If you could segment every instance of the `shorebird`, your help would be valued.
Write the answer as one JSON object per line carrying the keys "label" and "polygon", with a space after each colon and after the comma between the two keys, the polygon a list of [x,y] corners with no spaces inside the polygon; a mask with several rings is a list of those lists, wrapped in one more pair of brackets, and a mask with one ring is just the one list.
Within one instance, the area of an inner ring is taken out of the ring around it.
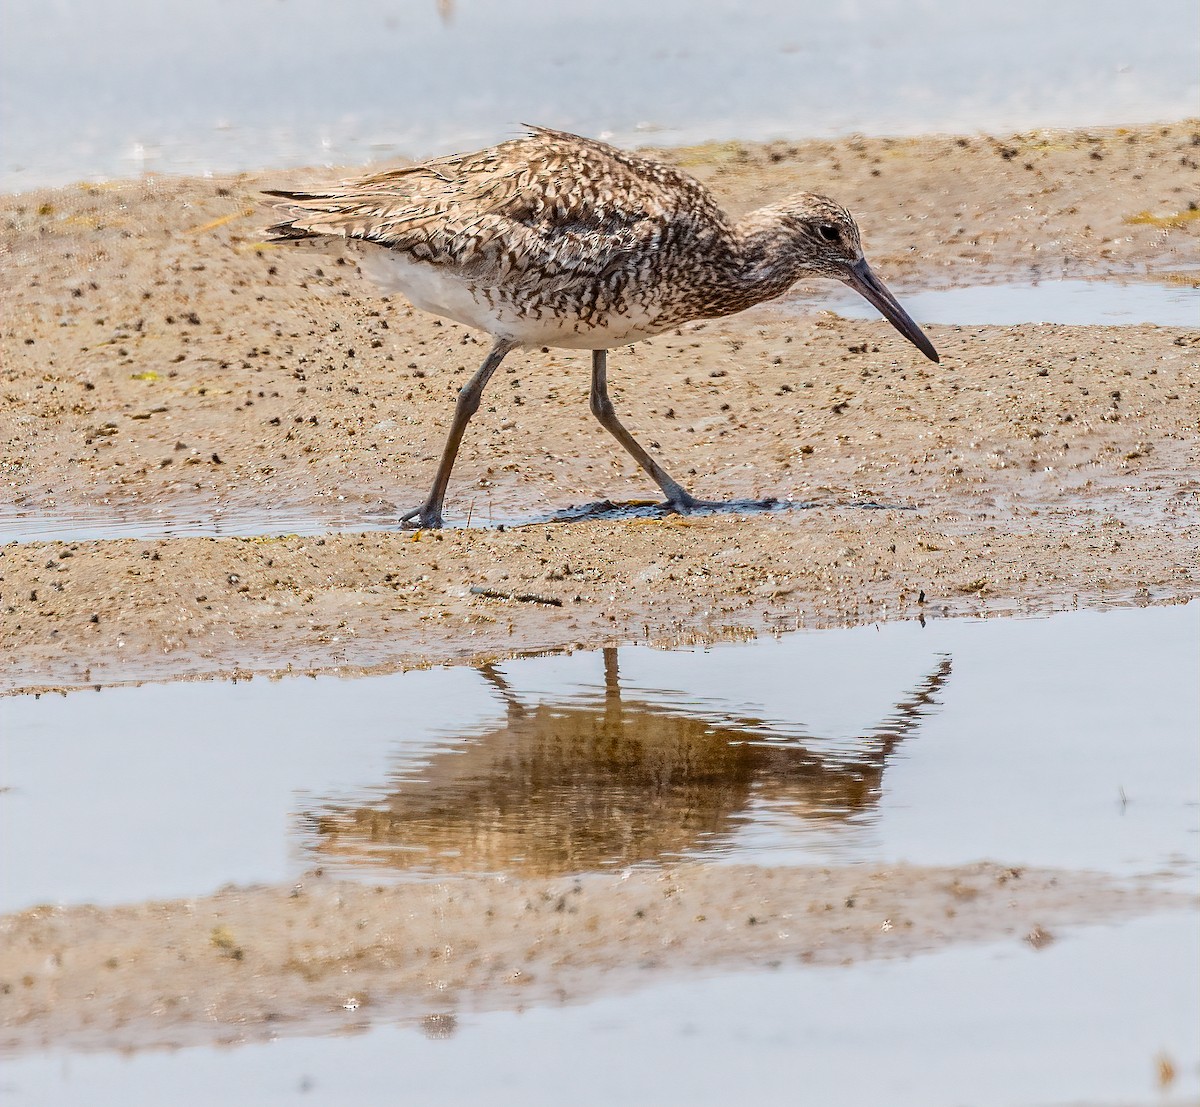
{"label": "shorebird", "polygon": [[684,513],[710,504],[693,497],[661,467],[618,420],[607,389],[607,350],[656,335],[690,321],[726,316],[781,295],[801,278],[824,277],[842,281],[864,296],[929,359],[939,361],[935,348],[866,263],[856,222],[845,208],[821,194],[800,193],[732,221],[704,185],[675,167],[579,135],[530,126],[527,135],[477,152],[452,155],[356,179],[321,191],[270,190],[288,216],[267,229],[272,242],[343,238],[357,247],[361,268],[386,293],[401,291],[415,306],[490,334],[493,344],[483,363],[458,394],[454,414],[429,496],[400,522],[440,528],[447,485],[467,424],[479,406],[483,390],[506,355],[519,346],[592,350],[590,410],[663,491],[669,508]]}

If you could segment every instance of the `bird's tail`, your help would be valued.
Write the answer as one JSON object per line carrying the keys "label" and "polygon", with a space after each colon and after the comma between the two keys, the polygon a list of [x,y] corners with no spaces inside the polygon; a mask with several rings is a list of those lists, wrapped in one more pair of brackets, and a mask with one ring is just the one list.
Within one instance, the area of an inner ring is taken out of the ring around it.
{"label": "bird's tail", "polygon": [[[291,217],[272,224],[264,229],[264,241],[271,243],[283,243],[318,237],[305,227],[297,225],[298,211],[291,207]],[[263,190],[263,195],[279,199],[295,204],[323,198],[323,194],[319,193],[273,189]],[[288,203],[276,205],[279,210],[284,211],[289,210]]]}

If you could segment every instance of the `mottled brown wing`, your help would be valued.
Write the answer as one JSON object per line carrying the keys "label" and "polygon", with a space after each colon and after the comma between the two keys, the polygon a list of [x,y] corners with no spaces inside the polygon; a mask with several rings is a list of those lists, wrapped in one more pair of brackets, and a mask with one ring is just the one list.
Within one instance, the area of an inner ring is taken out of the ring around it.
{"label": "mottled brown wing", "polygon": [[472,154],[456,155],[366,177],[323,192],[271,192],[288,201],[289,218],[268,229],[279,240],[328,235],[372,241],[433,264],[452,266],[465,273],[519,280],[525,274],[537,273],[540,279],[601,280],[633,251],[642,257],[687,246],[696,225],[714,227],[725,223],[719,208],[704,186],[674,168],[617,150],[603,143],[538,127],[529,136]]}

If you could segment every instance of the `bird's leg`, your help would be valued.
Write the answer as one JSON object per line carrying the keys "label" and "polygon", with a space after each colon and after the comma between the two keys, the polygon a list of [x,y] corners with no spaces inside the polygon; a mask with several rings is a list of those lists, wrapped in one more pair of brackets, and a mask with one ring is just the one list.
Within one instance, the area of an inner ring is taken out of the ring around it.
{"label": "bird's leg", "polygon": [[458,394],[453,419],[430,493],[424,503],[401,517],[401,523],[416,519],[419,527],[438,528],[442,526],[442,506],[453,466],[468,422],[479,406],[483,390],[503,359],[517,344],[505,339],[498,339],[480,367]]}
{"label": "bird's leg", "polygon": [[695,499],[662,468],[633,437],[618,419],[608,394],[606,374],[607,350],[593,350],[593,366],[590,399],[590,410],[604,428],[610,432],[624,448],[659,486],[666,496],[669,504],[678,511],[685,512],[704,505]]}

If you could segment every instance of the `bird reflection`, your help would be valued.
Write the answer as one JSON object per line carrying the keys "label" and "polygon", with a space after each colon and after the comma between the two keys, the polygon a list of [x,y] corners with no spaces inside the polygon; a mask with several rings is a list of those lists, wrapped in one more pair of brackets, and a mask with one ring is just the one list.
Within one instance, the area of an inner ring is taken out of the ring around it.
{"label": "bird reflection", "polygon": [[309,846],[325,860],[416,869],[507,872],[544,877],[719,850],[748,818],[751,804],[767,802],[805,820],[834,825],[876,806],[886,762],[899,743],[915,732],[951,673],[951,661],[945,657],[917,687],[902,697],[888,717],[862,735],[848,753],[843,742],[833,751],[820,738],[774,738],[761,721],[706,718],[671,706],[622,697],[616,648],[604,650],[605,689],[590,696],[525,707],[497,668],[487,664],[478,670],[507,705],[504,724],[432,756],[415,779],[403,779],[381,801],[360,805],[333,805],[307,816],[315,837]]}

